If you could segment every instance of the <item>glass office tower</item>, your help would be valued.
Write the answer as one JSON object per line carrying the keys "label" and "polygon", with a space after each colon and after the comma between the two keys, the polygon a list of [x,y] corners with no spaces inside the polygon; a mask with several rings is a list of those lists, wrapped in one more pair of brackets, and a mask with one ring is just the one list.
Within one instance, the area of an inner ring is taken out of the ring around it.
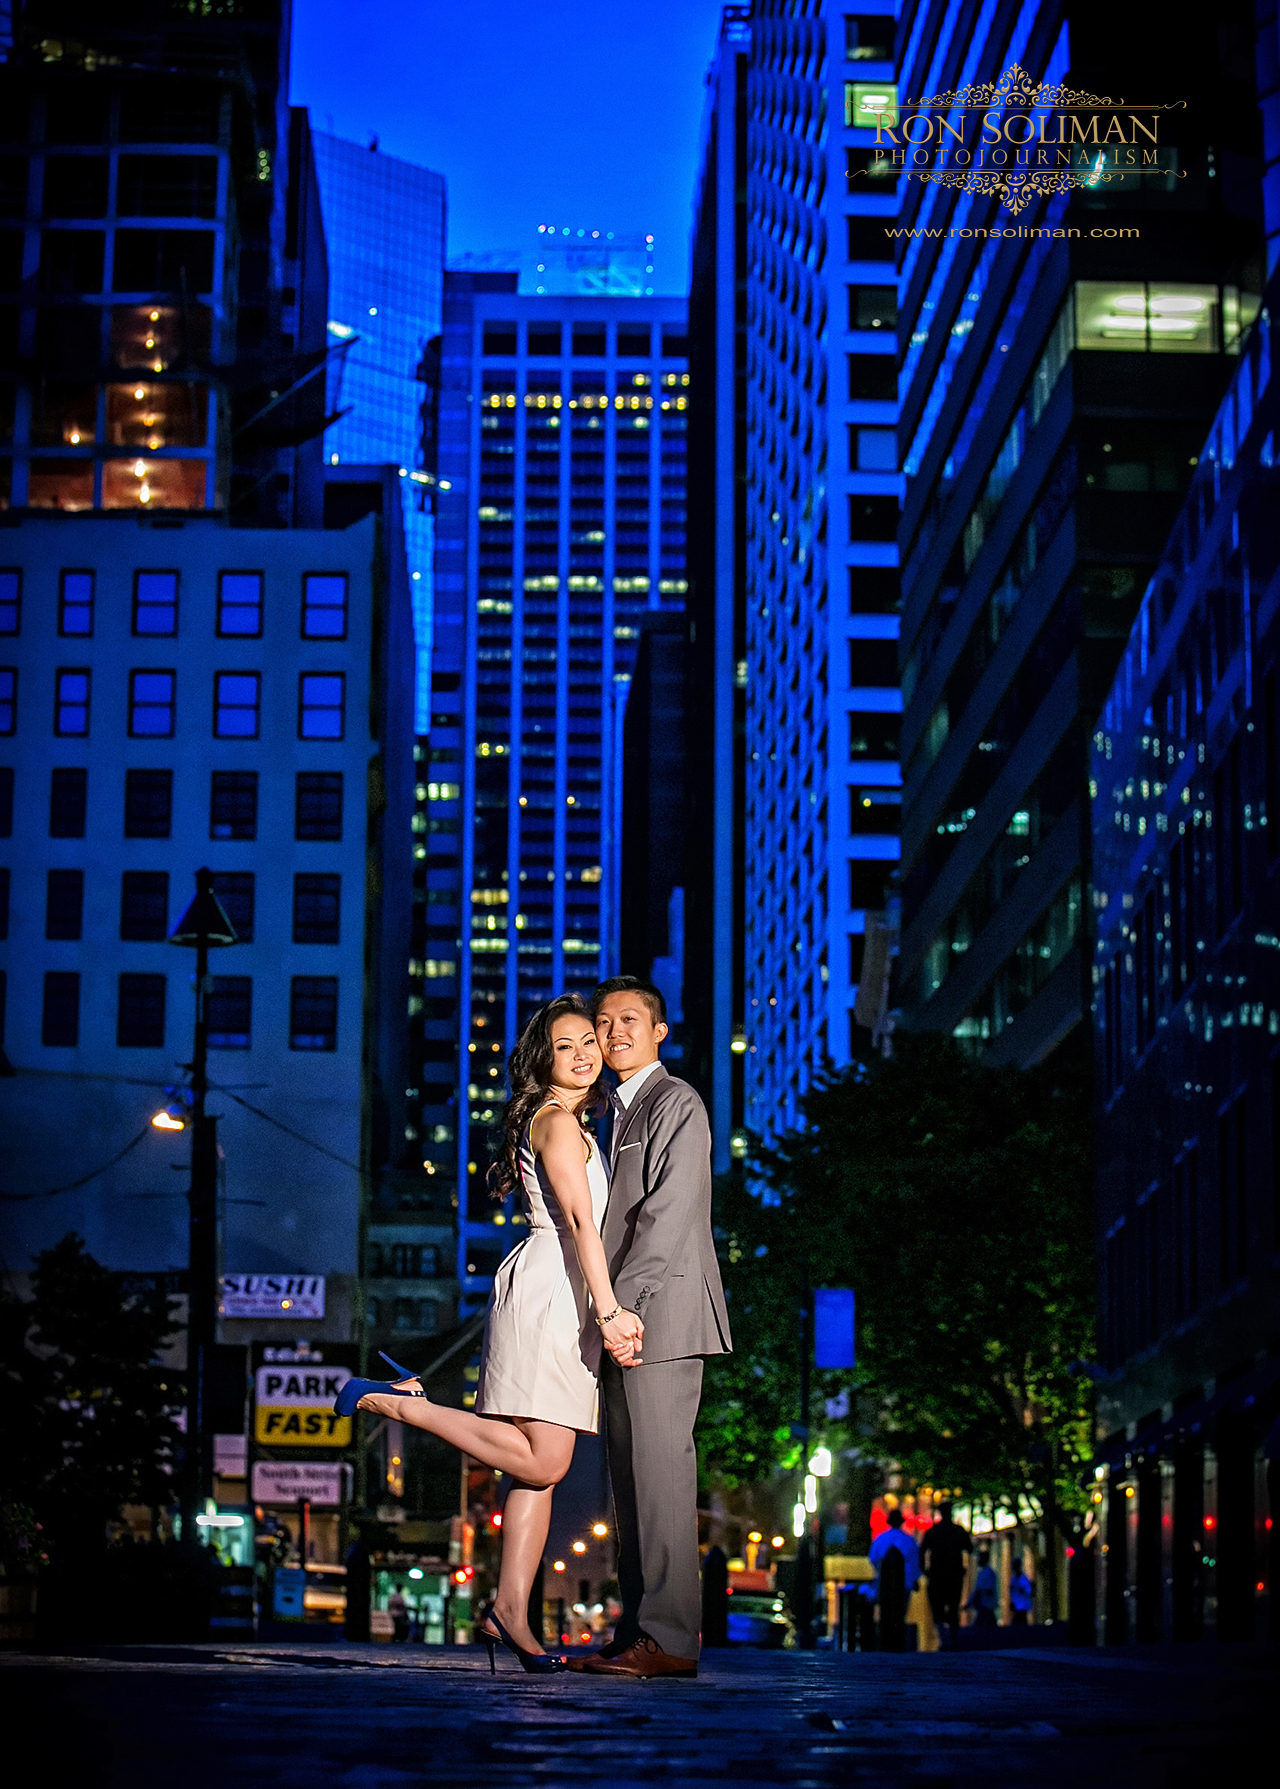
{"label": "glass office tower", "polygon": [[330,278],[328,412],[337,417],[325,436],[329,463],[392,464],[403,469],[407,487],[403,507],[414,607],[415,642],[418,662],[416,732],[427,731],[431,617],[432,514],[421,443],[422,365],[428,342],[439,333],[445,233],[445,183],[442,175],[318,131],[312,138],[321,195]]}
{"label": "glass office tower", "polygon": [[643,617],[652,610],[683,610],[686,592],[685,495],[688,383],[685,303],[678,298],[518,296],[516,274],[448,273],[446,279],[437,428],[440,486],[435,562],[436,616],[428,760],[420,766],[428,957],[421,963],[424,1036],[423,1128],[441,1171],[457,1174],[463,1296],[485,1295],[511,1229],[496,1224],[483,1188],[492,1131],[501,1111],[505,1057],[532,1011],[559,991],[587,993],[618,964],[622,718]]}

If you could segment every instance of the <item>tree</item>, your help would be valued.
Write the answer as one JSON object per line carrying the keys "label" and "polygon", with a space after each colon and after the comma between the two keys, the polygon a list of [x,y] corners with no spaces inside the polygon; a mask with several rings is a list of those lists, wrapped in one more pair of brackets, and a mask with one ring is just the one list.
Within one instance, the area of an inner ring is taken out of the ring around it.
{"label": "tree", "polygon": [[0,1365],[9,1417],[7,1445],[0,1456],[0,1496],[8,1507],[29,1506],[42,1528],[42,1544],[52,1552],[105,1543],[107,1527],[127,1502],[159,1505],[173,1500],[171,1470],[176,1434],[171,1412],[183,1402],[173,1371],[157,1365],[157,1355],[174,1327],[170,1299],[153,1287],[136,1290],[89,1255],[82,1238],[70,1233],[37,1257],[29,1303],[0,1293]]}
{"label": "tree", "polygon": [[[799,1458],[789,1427],[798,1417],[799,1317],[803,1283],[853,1286],[858,1297],[858,1361],[854,1426],[832,1438],[899,1465],[917,1481],[1008,1501],[1020,1494],[1053,1521],[1059,1508],[1081,1503],[1078,1475],[1090,1452],[1089,1379],[1080,1369],[1093,1344],[1094,1260],[1088,1088],[1082,1079],[979,1066],[949,1037],[900,1034],[895,1058],[856,1064],[813,1089],[803,1104],[803,1124],[754,1161],[772,1204],[732,1180],[721,1184],[717,1215],[737,1353],[710,1364],[699,1437],[708,1466],[731,1480],[760,1477]],[[850,1376],[815,1375],[815,1397],[830,1397]]]}

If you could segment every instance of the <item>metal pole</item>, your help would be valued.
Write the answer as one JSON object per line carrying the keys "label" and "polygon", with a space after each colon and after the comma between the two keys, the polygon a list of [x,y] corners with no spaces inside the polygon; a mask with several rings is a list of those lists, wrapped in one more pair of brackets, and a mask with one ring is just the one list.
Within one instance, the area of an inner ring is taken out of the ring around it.
{"label": "metal pole", "polygon": [[[207,1113],[208,1075],[208,1025],[207,1021],[209,940],[202,932],[196,946],[195,1032],[191,1070],[191,1176],[189,1196],[187,1471],[187,1499],[192,1527],[187,1527],[188,1510],[184,1509],[184,1537],[194,1538],[194,1521],[212,1492],[212,1440],[208,1419],[208,1389],[216,1336],[217,1308],[217,1163],[216,1118]],[[213,878],[206,868],[196,874],[197,889],[202,893],[209,889]]]}
{"label": "metal pole", "polygon": [[[801,1264],[800,1343],[800,1429],[802,1441],[802,1459],[807,1469],[810,1434],[812,1327],[813,1317],[809,1265],[806,1257]],[[814,1555],[810,1532],[811,1524],[806,1513],[805,1527],[797,1552],[795,1582],[797,1639],[800,1649],[813,1649],[816,1643],[813,1619],[814,1584]]]}

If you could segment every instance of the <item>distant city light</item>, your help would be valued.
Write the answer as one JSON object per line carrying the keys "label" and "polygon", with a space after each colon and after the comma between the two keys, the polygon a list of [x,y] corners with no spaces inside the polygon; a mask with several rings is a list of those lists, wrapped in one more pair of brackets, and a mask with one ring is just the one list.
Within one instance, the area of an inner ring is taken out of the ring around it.
{"label": "distant city light", "polygon": [[572,1550],[575,1554],[580,1555],[585,1554],[587,1548],[585,1542],[579,1540],[572,1543]]}
{"label": "distant city light", "polygon": [[563,1573],[566,1569],[566,1563],[562,1560],[557,1560],[553,1562],[553,1570],[558,1573]]}
{"label": "distant city light", "polygon": [[418,1581],[423,1579],[424,1574],[421,1568],[417,1567],[411,1567],[408,1571],[407,1575],[411,1580]]}
{"label": "distant city light", "polygon": [[606,1537],[609,1531],[607,1525],[603,1522],[598,1522],[592,1525],[592,1534],[598,1538],[602,1538]]}

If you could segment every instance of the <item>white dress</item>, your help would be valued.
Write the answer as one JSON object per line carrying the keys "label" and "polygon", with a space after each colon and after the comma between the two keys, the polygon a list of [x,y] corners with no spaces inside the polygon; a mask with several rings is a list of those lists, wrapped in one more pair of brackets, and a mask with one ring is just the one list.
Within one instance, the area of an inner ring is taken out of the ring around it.
{"label": "white dress", "polygon": [[[580,1432],[595,1433],[598,1425],[598,1370],[603,1346],[571,1232],[539,1160],[534,1156],[526,1129],[519,1152],[520,1179],[528,1210],[529,1233],[498,1267],[490,1300],[475,1405],[478,1414],[545,1420]],[[608,1197],[608,1176],[598,1146],[588,1138],[591,1152],[586,1164],[595,1227],[602,1228]]]}

